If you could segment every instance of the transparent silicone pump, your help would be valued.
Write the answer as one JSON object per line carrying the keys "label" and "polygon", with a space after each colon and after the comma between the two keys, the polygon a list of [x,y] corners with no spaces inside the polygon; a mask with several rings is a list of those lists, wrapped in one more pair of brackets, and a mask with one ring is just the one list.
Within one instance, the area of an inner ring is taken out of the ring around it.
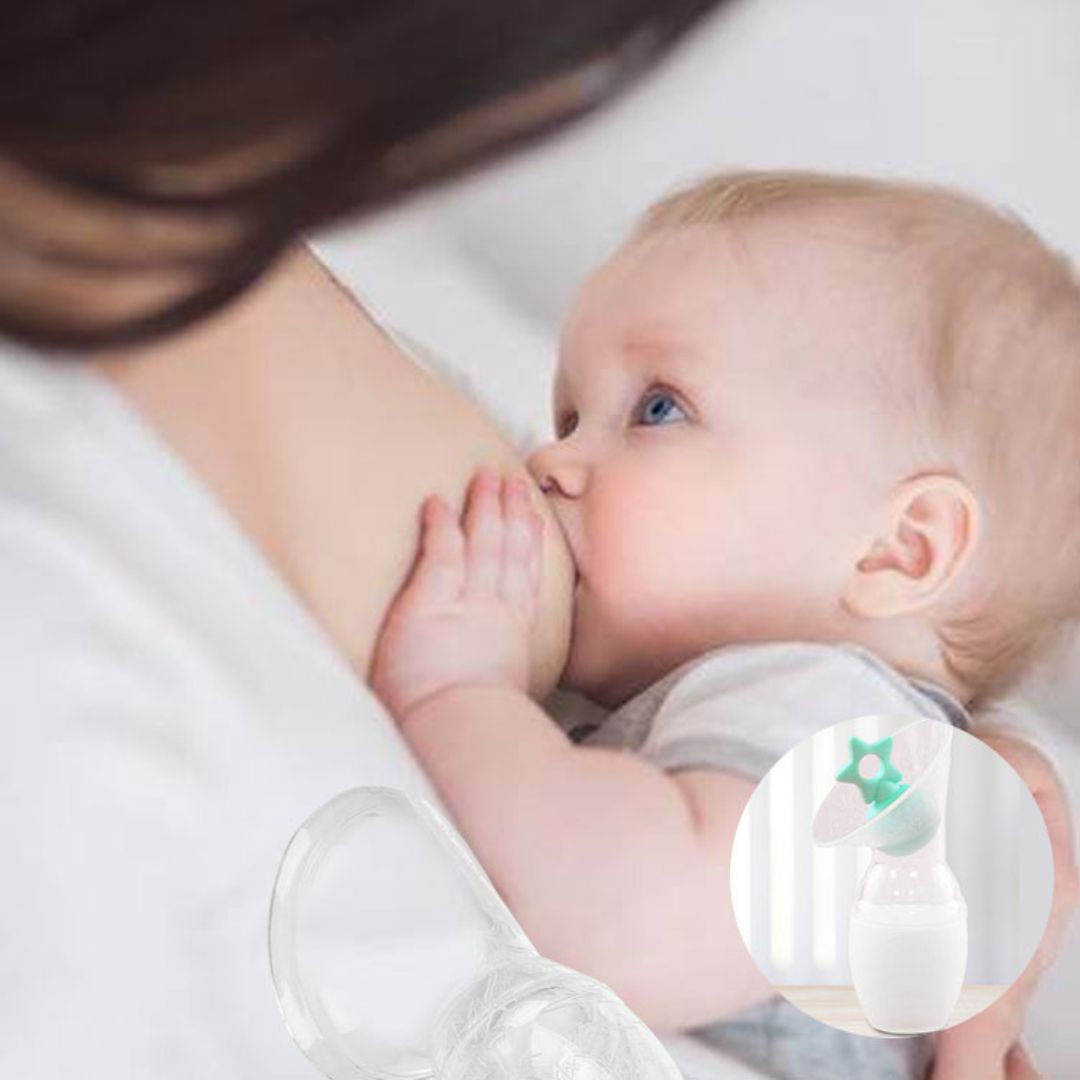
{"label": "transparent silicone pump", "polygon": [[816,845],[869,846],[873,856],[858,890],[849,923],[849,954],[855,993],[868,1020],[877,1029],[891,1033],[911,1034],[938,1030],[946,1025],[962,986],[967,954],[967,908],[957,880],[946,862],[945,821],[952,729],[948,723],[926,719],[907,725],[892,736],[870,743],[851,739],[851,759],[838,771],[836,784],[819,807],[812,827]]}
{"label": "transparent silicone pump", "polygon": [[539,956],[462,839],[432,805],[393,788],[365,787],[343,793],[316,812],[293,836],[283,858],[272,898],[269,933],[272,976],[285,1023],[298,1045],[330,1080],[525,1080],[680,1080],[680,1074],[661,1043],[610,989],[595,980]]}

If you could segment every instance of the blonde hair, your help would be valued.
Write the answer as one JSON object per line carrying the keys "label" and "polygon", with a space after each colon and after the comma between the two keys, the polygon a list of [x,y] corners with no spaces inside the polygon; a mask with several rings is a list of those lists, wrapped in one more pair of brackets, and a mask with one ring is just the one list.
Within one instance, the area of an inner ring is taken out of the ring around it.
{"label": "blonde hair", "polygon": [[1039,664],[1060,658],[1080,614],[1080,280],[1067,258],[1050,248],[1016,216],[945,187],[911,182],[809,172],[733,172],[709,177],[658,202],[645,213],[631,239],[643,239],[663,230],[698,224],[749,222],[771,215],[819,211],[847,214],[884,249],[908,265],[918,313],[922,392],[919,421],[944,460],[938,463],[967,482],[980,500],[985,524],[979,550],[970,566],[977,569],[962,597],[934,619],[945,664],[973,691],[972,706],[979,707],[1001,697]]}

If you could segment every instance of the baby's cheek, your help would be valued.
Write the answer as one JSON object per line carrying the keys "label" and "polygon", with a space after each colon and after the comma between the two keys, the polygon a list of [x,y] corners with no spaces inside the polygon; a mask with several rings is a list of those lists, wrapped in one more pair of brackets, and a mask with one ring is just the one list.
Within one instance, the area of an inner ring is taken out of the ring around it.
{"label": "baby's cheek", "polygon": [[680,613],[687,610],[701,585],[695,571],[679,548],[677,531],[651,517],[634,521],[629,513],[623,520],[624,528],[610,531],[592,550],[594,574],[587,583],[597,610],[616,638],[640,643],[664,634],[669,626],[680,621]]}
{"label": "baby's cheek", "polygon": [[768,574],[761,573],[769,561],[762,547],[779,541],[779,536],[757,536],[751,515],[728,512],[726,507],[700,499],[691,506],[678,498],[678,491],[652,492],[644,485],[640,500],[618,513],[609,510],[608,522],[620,521],[622,528],[603,531],[603,551],[595,553],[602,569],[597,586],[608,621],[618,625],[617,634],[636,652],[707,647],[735,621],[740,621],[768,583]]}

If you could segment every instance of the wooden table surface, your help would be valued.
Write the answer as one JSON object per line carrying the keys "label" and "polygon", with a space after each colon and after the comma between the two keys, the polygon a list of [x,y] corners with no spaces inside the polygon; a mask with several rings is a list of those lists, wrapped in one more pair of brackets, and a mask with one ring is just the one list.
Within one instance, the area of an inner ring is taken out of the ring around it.
{"label": "wooden table surface", "polygon": [[[815,986],[780,986],[774,987],[803,1011],[821,1021],[851,1033],[889,1038],[894,1036],[878,1031],[869,1025],[863,1015],[852,986],[819,985]],[[1002,985],[977,985],[962,987],[957,1004],[947,1026],[951,1026],[968,1018],[989,1005],[1008,988]]]}

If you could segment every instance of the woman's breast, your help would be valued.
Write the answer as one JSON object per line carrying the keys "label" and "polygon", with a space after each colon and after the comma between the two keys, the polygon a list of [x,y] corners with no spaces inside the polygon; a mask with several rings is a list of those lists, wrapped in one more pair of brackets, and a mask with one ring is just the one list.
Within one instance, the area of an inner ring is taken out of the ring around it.
{"label": "woman's breast", "polygon": [[[259,547],[358,670],[367,676],[381,623],[414,562],[419,536],[419,507],[425,495],[436,491],[460,511],[473,470],[482,462],[527,475],[517,453],[490,416],[449,383],[425,371],[388,339],[306,249],[301,249],[237,305],[183,337],[133,355],[102,359],[103,370],[194,470]],[[546,520],[541,589],[532,645],[531,693],[542,698],[555,686],[568,654],[574,569],[562,533],[543,496],[533,484],[534,503]]]}
{"label": "woman's breast", "polygon": [[469,482],[478,464],[490,464],[528,478],[535,508],[546,518],[538,614],[533,633],[531,691],[542,698],[553,688],[564,665],[569,645],[573,582],[573,566],[565,540],[552,511],[527,472],[516,451],[489,416],[477,404],[439,376],[419,372],[414,363],[399,355],[387,355],[372,376],[379,389],[371,401],[357,460],[364,475],[366,509],[382,523],[379,529],[367,531],[367,559],[380,570],[373,575],[373,614],[379,621],[413,562],[419,537],[418,514],[421,501],[430,492],[439,492],[460,514]]}

